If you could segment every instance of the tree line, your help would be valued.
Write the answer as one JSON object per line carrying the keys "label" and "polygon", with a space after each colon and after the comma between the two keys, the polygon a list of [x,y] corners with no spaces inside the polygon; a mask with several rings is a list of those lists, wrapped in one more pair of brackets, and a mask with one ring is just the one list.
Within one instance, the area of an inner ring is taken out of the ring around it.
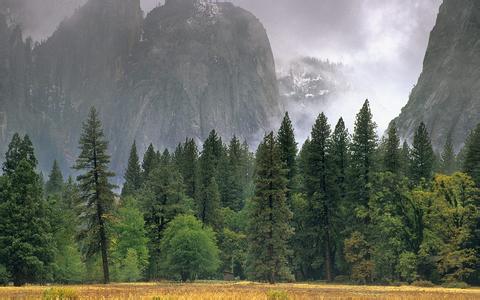
{"label": "tree line", "polygon": [[163,279],[182,280],[234,278],[269,282],[323,280],[330,282],[444,284],[454,286],[480,283],[480,215],[480,126],[473,130],[462,151],[457,156],[449,137],[440,156],[433,151],[427,128],[422,122],[415,133],[411,147],[406,141],[401,145],[395,124],[391,124],[384,138],[378,138],[368,100],[357,114],[353,134],[349,133],[342,118],[332,127],[323,112],[318,116],[309,138],[299,150],[291,121],[287,112],[278,132],[267,133],[254,154],[235,136],[226,145],[214,130],[205,141],[200,151],[195,141],[188,138],[173,151],[159,151],[150,145],[141,159],[133,142],[120,196],[110,179],[116,175],[109,171],[110,156],[98,114],[94,108],[85,122],[79,144],[81,149],[74,168],[81,175],[65,180],[56,161],[45,183],[38,171],[33,146],[28,136],[14,135],[7,151],[0,179],[0,282],[21,285],[28,283],[69,283],[154,280]]}

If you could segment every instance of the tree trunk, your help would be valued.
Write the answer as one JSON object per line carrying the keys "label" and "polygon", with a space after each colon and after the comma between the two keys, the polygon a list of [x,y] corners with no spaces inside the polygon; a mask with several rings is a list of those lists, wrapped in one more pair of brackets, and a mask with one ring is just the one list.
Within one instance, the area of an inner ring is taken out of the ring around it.
{"label": "tree trunk", "polygon": [[331,242],[330,231],[327,227],[326,233],[325,248],[325,266],[326,280],[330,283],[333,279],[332,263],[331,250]]}
{"label": "tree trunk", "polygon": [[108,247],[106,234],[104,221],[103,218],[103,208],[101,204],[100,185],[99,180],[99,176],[97,170],[97,153],[95,148],[94,151],[94,177],[96,190],[95,192],[97,212],[97,217],[99,225],[100,244],[101,250],[103,271],[104,275],[104,284],[110,283],[109,271],[108,256],[108,251],[107,247]]}

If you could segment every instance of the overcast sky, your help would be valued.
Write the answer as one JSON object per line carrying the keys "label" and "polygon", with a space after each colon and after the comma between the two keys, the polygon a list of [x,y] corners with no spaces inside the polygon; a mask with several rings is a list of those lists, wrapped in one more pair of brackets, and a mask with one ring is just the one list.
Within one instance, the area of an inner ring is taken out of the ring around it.
{"label": "overcast sky", "polygon": [[[351,127],[353,116],[366,98],[370,99],[375,119],[379,126],[379,133],[383,130],[407,102],[409,94],[420,74],[430,31],[434,26],[441,0],[232,0],[235,4],[249,10],[257,16],[265,26],[269,35],[275,56],[279,64],[299,56],[312,56],[346,64],[353,68],[351,78],[354,89],[351,94],[342,99],[336,99],[336,104],[325,109],[332,122],[342,114]],[[142,0],[142,7],[147,11],[162,1],[158,0]]]}

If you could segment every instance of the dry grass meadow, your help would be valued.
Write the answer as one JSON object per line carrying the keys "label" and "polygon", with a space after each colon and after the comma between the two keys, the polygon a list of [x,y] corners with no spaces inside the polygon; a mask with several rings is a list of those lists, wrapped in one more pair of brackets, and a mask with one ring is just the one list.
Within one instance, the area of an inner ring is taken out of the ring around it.
{"label": "dry grass meadow", "polygon": [[430,299],[480,299],[480,289],[461,289],[423,288],[406,286],[396,287],[360,286],[316,284],[283,284],[273,285],[244,282],[234,283],[222,283],[201,282],[188,284],[170,283],[148,283],[126,284],[71,286],[30,286],[18,288],[14,287],[0,287],[0,299],[139,299],[162,300],[180,300],[187,299],[202,300],[239,299],[260,300],[347,299],[357,300],[370,299],[413,299],[417,300]]}

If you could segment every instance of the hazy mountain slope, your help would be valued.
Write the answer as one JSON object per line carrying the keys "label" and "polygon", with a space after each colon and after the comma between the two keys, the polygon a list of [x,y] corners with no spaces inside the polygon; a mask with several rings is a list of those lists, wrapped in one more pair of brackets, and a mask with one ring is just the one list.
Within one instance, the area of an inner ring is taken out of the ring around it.
{"label": "hazy mountain slope", "polygon": [[416,128],[421,121],[425,122],[432,136],[432,140],[436,150],[440,151],[448,136],[451,135],[457,151],[461,148],[468,134],[480,121],[480,2],[475,0],[445,0],[440,9],[436,24],[431,34],[424,62],[423,72],[412,92],[408,104],[403,108],[399,117],[395,120],[402,138],[411,140]]}
{"label": "hazy mountain slope", "polygon": [[54,158],[60,159],[65,171],[71,165],[78,151],[77,146],[81,124],[92,104],[100,111],[113,157],[113,167],[118,173],[122,173],[130,145],[135,139],[141,151],[152,141],[157,147],[173,147],[188,136],[202,141],[214,127],[226,138],[235,134],[254,143],[257,138],[270,129],[271,121],[281,116],[282,109],[279,99],[273,56],[265,29],[252,14],[229,3],[212,4],[202,0],[170,0],[163,6],[155,9],[143,20],[139,0],[90,0],[71,17],[63,22],[49,39],[34,48],[31,54],[26,55],[28,63],[22,76],[25,84],[18,87],[25,96],[3,97],[0,101],[9,105],[26,97],[25,104],[7,112],[8,118],[21,110],[26,120],[20,124],[8,124],[0,149],[3,153],[9,137],[16,131],[30,133],[38,149],[42,168],[46,169]]}

